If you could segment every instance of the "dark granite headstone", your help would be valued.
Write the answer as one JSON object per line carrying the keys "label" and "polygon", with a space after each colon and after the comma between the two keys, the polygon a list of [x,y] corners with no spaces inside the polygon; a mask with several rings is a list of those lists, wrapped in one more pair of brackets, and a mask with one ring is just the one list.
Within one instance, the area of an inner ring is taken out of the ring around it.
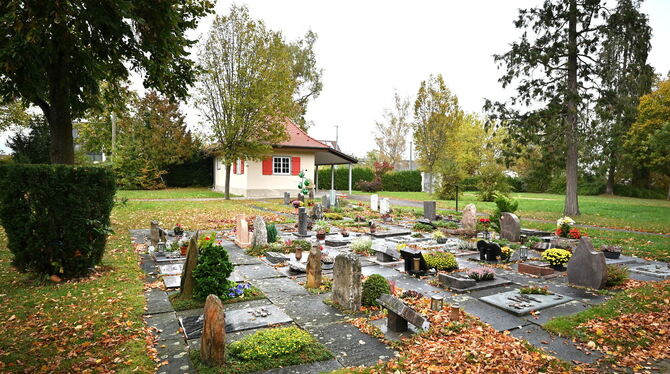
{"label": "dark granite headstone", "polygon": [[[280,324],[290,323],[292,320],[289,316],[275,305],[268,305],[261,307],[240,309],[236,310],[226,311],[225,332],[228,333],[253,329]],[[187,340],[193,339],[201,337],[204,318],[202,314],[198,316],[191,316],[180,318],[179,321]]]}
{"label": "dark granite headstone", "polygon": [[440,283],[443,287],[462,289],[470,288],[475,286],[477,282],[473,279],[466,277],[461,276],[458,274],[453,274],[438,273],[438,279]]}
{"label": "dark granite headstone", "polygon": [[[377,300],[381,305],[387,309],[389,313],[388,320],[388,326],[389,330],[397,332],[407,331],[407,321],[418,328],[426,330],[430,327],[430,324],[426,318],[414,310],[399,299],[389,294],[382,294]],[[404,320],[405,322],[400,321],[400,319]]]}
{"label": "dark granite headstone", "polygon": [[[425,275],[429,269],[424,259],[421,251],[408,248],[403,248],[400,253],[404,261],[404,268],[407,274],[419,276]],[[419,265],[417,270],[415,264],[415,259],[418,259]]]}
{"label": "dark granite headstone", "polygon": [[298,210],[298,236],[304,237],[308,236],[307,231],[307,212],[305,207],[300,207]]}
{"label": "dark granite headstone", "polygon": [[330,209],[331,203],[329,195],[324,195],[321,200],[323,207],[324,210],[326,210]]}
{"label": "dark granite headstone", "polygon": [[436,201],[424,201],[423,204],[424,214],[424,218],[428,219],[430,221],[435,221],[436,219]]}
{"label": "dark granite headstone", "polygon": [[480,254],[480,260],[483,261],[496,262],[498,257],[501,255],[501,247],[497,243],[489,242],[480,239],[477,243],[477,248]]}

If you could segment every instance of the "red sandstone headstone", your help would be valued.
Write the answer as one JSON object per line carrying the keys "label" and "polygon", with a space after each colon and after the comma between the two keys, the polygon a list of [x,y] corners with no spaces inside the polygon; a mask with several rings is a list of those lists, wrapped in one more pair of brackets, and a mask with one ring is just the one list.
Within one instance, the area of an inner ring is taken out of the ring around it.
{"label": "red sandstone headstone", "polygon": [[215,295],[209,295],[206,300],[203,314],[204,316],[202,335],[200,340],[201,344],[200,353],[201,360],[209,366],[219,366],[225,364],[225,348],[226,340],[224,307],[219,298]]}
{"label": "red sandstone headstone", "polygon": [[553,274],[554,270],[548,267],[532,265],[531,264],[519,263],[517,271],[520,273],[524,273],[539,276],[545,276]]}

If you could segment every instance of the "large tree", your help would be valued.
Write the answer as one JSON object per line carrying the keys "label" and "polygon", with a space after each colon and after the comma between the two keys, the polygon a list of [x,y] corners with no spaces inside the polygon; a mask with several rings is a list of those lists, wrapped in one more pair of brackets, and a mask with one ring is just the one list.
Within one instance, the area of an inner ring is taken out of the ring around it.
{"label": "large tree", "polygon": [[450,136],[454,136],[463,119],[464,114],[459,106],[457,97],[448,89],[441,74],[435,76],[431,75],[428,80],[422,81],[417,94],[414,109],[414,139],[419,163],[424,171],[429,174],[429,192],[433,192],[433,177],[434,169],[438,162],[444,159],[447,154],[447,147]]}
{"label": "large tree", "polygon": [[523,143],[541,143],[549,139],[559,140],[565,152],[566,188],[564,215],[580,215],[577,191],[580,138],[590,130],[590,123],[586,111],[597,91],[593,82],[596,76],[597,50],[601,31],[600,20],[604,11],[599,0],[545,0],[541,7],[521,10],[514,26],[524,31],[519,41],[512,43],[510,51],[494,57],[506,71],[499,80],[505,88],[515,82],[516,93],[508,103],[492,103],[487,101],[486,107],[500,124],[507,127],[512,136]]}
{"label": "large tree", "polygon": [[130,69],[144,72],[144,86],[156,89],[171,97],[186,97],[187,87],[194,81],[193,66],[186,49],[195,42],[185,37],[184,32],[195,27],[198,19],[207,13],[212,6],[208,0],[185,1],[181,0],[51,1],[32,0],[4,0],[0,8],[0,96],[6,102],[19,97],[25,102],[33,104],[41,108],[50,126],[52,163],[74,164],[72,120],[80,117],[88,109],[99,104],[99,85],[101,81],[113,82],[126,81]]}
{"label": "large tree", "polygon": [[[625,146],[635,165],[650,168],[656,168],[660,173],[670,176],[670,146],[665,142],[668,138],[670,118],[670,78],[659,82],[655,90],[640,99],[637,119],[628,132],[626,137]],[[667,197],[670,199],[670,184]]]}
{"label": "large tree", "polygon": [[239,159],[258,160],[271,152],[271,145],[287,138],[284,123],[288,118],[296,118],[304,109],[294,96],[304,82],[295,71],[302,70],[295,67],[296,55],[295,44],[286,43],[280,33],[267,29],[262,21],[252,19],[247,8],[232,6],[228,15],[216,17],[209,32],[200,49],[198,62],[203,71],[196,87],[196,104],[202,115],[205,126],[215,143],[215,152],[222,160],[226,168],[225,196],[229,199],[229,191],[231,163]]}
{"label": "large tree", "polygon": [[394,104],[392,109],[385,109],[383,116],[383,121],[375,123],[377,131],[375,138],[376,144],[383,161],[388,161],[395,169],[399,168],[406,148],[406,138],[411,129],[410,106],[410,102],[408,98],[402,98],[396,91],[394,94]]}
{"label": "large tree", "polygon": [[[596,108],[602,123],[600,127],[601,132],[603,152],[599,152],[605,159],[607,170],[606,194],[614,194],[615,175],[618,170],[623,155],[621,144],[625,135],[636,118],[639,98],[650,91],[654,75],[653,68],[646,62],[651,46],[651,30],[647,16],[640,12],[640,0],[619,0],[617,6],[608,18],[603,31],[603,41],[599,59],[599,74],[601,95]],[[644,168],[639,165],[633,169],[634,182],[637,182],[639,176],[646,174]]]}

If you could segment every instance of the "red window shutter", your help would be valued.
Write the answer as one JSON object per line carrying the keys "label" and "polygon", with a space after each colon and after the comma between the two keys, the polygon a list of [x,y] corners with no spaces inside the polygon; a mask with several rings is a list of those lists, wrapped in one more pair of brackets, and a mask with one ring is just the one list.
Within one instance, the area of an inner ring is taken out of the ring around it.
{"label": "red window shutter", "polygon": [[292,164],[291,167],[292,175],[297,175],[299,174],[301,165],[300,164],[300,157],[292,157],[291,160]]}
{"label": "red window shutter", "polygon": [[237,174],[237,161],[236,161],[234,162],[233,163],[233,174]]}
{"label": "red window shutter", "polygon": [[244,163],[245,163],[244,159],[241,159],[240,162],[240,167],[241,169],[240,174],[244,174]]}
{"label": "red window shutter", "polygon": [[262,174],[265,175],[272,175],[273,173],[273,164],[272,166],[273,161],[272,157],[268,157],[263,160],[262,165]]}

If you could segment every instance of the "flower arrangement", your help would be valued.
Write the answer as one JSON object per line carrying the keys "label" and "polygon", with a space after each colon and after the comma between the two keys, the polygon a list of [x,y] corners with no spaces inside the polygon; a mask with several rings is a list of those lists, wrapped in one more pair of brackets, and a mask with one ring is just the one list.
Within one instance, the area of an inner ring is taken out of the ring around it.
{"label": "flower arrangement", "polygon": [[536,286],[526,286],[519,289],[520,294],[527,294],[546,295],[550,295],[554,294],[550,291],[549,291],[547,286],[542,287]]}
{"label": "flower arrangement", "polygon": [[227,297],[232,298],[238,297],[244,294],[244,290],[248,289],[252,286],[251,285],[247,283],[241,284],[243,283],[240,283],[236,285],[236,286],[228,288]]}
{"label": "flower arrangement", "polygon": [[480,223],[485,224],[490,224],[491,220],[488,218],[480,218],[479,221]]}
{"label": "flower arrangement", "polygon": [[292,200],[292,205],[297,209],[303,206],[305,204],[302,201],[298,200],[294,200],[293,202]]}
{"label": "flower arrangement", "polygon": [[509,260],[514,252],[515,252],[511,247],[507,246],[502,246],[501,249],[501,260],[504,261],[509,261]]}
{"label": "flower arrangement", "polygon": [[314,227],[317,232],[322,231],[325,233],[329,233],[330,231],[330,226],[327,221],[323,220],[318,220],[314,225]]}
{"label": "flower arrangement", "polygon": [[554,266],[561,267],[565,266],[568,262],[572,254],[570,251],[562,249],[556,248],[552,248],[543,252],[542,255],[543,260],[547,261],[550,265]]}
{"label": "flower arrangement", "polygon": [[372,247],[372,241],[370,238],[362,237],[353,241],[351,245],[352,251],[357,254],[366,255],[370,255],[374,254]]}
{"label": "flower arrangement", "polygon": [[446,238],[445,234],[439,230],[437,230],[433,232],[432,235],[434,239],[441,239]]}
{"label": "flower arrangement", "polygon": [[495,271],[488,267],[482,267],[478,268],[472,269],[467,272],[468,277],[476,281],[484,281],[493,280],[495,277]]}
{"label": "flower arrangement", "polygon": [[568,238],[579,239],[581,236],[580,230],[574,227],[575,222],[572,218],[565,216],[557,220],[557,227],[554,233],[558,236]]}

